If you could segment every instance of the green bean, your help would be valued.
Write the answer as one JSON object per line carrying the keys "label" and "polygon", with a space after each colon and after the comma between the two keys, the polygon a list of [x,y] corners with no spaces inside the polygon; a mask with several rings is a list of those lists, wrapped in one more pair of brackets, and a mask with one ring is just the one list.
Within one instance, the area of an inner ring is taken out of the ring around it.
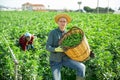
{"label": "green bean", "polygon": [[61,44],[62,47],[73,47],[79,44],[80,44],[80,43],[82,40],[82,34],[78,33],[74,33],[70,35],[63,39],[62,43]]}

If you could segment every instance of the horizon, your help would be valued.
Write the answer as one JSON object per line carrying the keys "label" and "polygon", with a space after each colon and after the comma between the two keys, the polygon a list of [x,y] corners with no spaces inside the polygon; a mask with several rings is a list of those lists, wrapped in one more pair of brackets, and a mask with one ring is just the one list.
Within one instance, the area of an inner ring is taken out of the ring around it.
{"label": "horizon", "polygon": [[[96,8],[97,6],[97,0],[88,0],[90,1],[86,0],[70,0],[72,1],[64,0],[56,0],[58,1],[52,0],[18,0],[20,1],[16,0],[11,0],[13,1],[7,0],[0,0],[1,4],[0,2],[0,5],[7,7],[14,8],[20,8],[23,6],[21,5],[27,2],[34,4],[43,4],[47,10],[48,8],[51,9],[66,9],[75,10],[79,9],[79,6],[77,2],[80,2],[78,1],[82,2],[80,6],[80,9],[83,9],[84,6],[87,6],[91,8]],[[107,0],[101,1],[99,0],[99,7],[103,7],[104,8],[108,7],[114,10],[118,10],[120,7],[120,1],[118,0],[113,0],[115,1],[111,0]]]}

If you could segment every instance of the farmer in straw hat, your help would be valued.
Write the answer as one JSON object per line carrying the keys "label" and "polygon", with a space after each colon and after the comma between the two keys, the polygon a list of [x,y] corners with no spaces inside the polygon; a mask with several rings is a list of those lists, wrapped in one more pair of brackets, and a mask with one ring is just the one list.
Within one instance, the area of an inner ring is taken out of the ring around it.
{"label": "farmer in straw hat", "polygon": [[19,38],[19,43],[21,47],[24,51],[31,49],[35,49],[34,48],[33,44],[34,36],[28,32],[27,32]]}
{"label": "farmer in straw hat", "polygon": [[55,16],[55,21],[58,25],[58,27],[50,32],[48,38],[46,45],[46,49],[50,52],[51,52],[50,57],[50,65],[52,72],[54,80],[61,80],[61,75],[60,70],[62,66],[64,66],[68,67],[77,71],[76,78],[76,80],[84,80],[85,74],[85,65],[83,63],[75,61],[71,59],[65,54],[63,49],[60,47],[58,43],[60,38],[61,38],[62,35],[66,33],[65,29],[68,23],[70,23],[71,19],[71,17],[69,15],[65,14],[59,14]]}

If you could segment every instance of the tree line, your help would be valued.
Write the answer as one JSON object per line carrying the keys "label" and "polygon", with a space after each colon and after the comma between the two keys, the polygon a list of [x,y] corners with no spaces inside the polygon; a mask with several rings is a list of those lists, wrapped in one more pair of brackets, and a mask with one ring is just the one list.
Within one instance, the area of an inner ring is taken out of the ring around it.
{"label": "tree line", "polygon": [[99,13],[106,13],[110,12],[110,13],[114,12],[114,10],[110,8],[106,7],[106,8],[101,7],[97,7],[94,9],[87,6],[86,6],[83,8],[85,12],[97,13],[99,10]]}

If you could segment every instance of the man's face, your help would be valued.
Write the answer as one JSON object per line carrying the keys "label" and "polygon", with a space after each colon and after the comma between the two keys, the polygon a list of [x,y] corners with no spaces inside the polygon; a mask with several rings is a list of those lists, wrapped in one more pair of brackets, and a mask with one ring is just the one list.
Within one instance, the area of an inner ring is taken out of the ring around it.
{"label": "man's face", "polygon": [[65,28],[67,24],[67,19],[65,18],[59,18],[58,23],[58,27],[59,25],[60,30],[65,30]]}

